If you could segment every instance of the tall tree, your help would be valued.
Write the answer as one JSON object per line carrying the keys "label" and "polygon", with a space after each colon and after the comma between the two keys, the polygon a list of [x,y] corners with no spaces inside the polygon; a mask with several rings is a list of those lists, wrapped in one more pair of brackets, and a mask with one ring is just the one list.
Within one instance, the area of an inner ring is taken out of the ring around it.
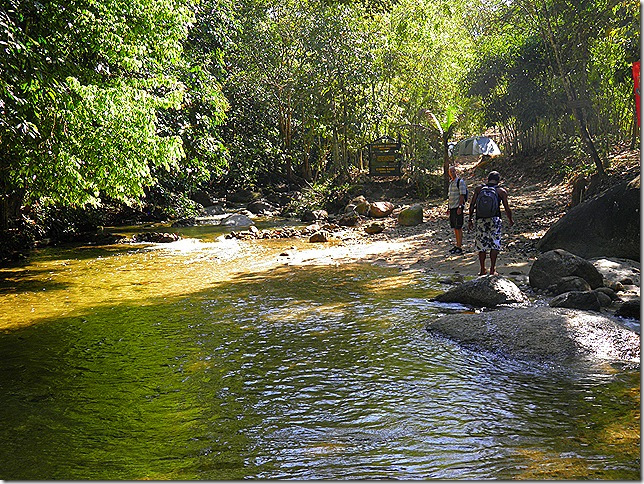
{"label": "tall tree", "polygon": [[0,32],[2,43],[7,45],[7,55],[0,58],[0,108],[3,112],[0,124],[0,225],[6,227],[11,212],[25,200],[69,204],[97,203],[102,194],[130,203],[143,194],[143,188],[152,182],[151,170],[156,166],[170,167],[183,157],[180,139],[175,136],[158,136],[156,110],[179,106],[183,95],[183,87],[174,76],[168,74],[168,66],[178,63],[189,26],[194,19],[189,0],[78,0],[74,2],[10,0],[8,8],[0,11]]}

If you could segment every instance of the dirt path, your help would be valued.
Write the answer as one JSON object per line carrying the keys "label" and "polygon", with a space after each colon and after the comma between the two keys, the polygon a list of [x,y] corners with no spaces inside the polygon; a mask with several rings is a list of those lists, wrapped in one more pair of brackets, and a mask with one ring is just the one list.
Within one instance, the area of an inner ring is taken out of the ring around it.
{"label": "dirt path", "polygon": [[[303,248],[289,253],[287,264],[292,265],[316,264],[321,265],[363,262],[443,274],[460,274],[464,276],[476,276],[479,270],[478,257],[474,244],[474,233],[464,229],[463,255],[453,255],[448,252],[454,243],[454,231],[450,228],[446,212],[447,204],[445,200],[435,199],[421,202],[424,209],[424,223],[414,227],[399,226],[395,214],[385,219],[377,219],[387,227],[381,234],[369,235],[364,232],[364,227],[375,220],[367,218],[360,226],[335,233],[335,240],[330,243]],[[548,169],[530,173],[533,167],[502,166],[504,165],[477,167],[476,160],[457,164],[460,176],[466,180],[471,193],[475,186],[486,181],[488,172],[495,168],[503,175],[501,183],[507,190],[515,224],[510,228],[503,213],[504,231],[501,251],[497,264],[498,274],[509,276],[526,277],[534,260],[538,254],[535,245],[551,225],[565,213],[570,197],[570,187],[566,181],[553,179]],[[639,166],[639,149],[629,155],[627,162],[630,166]]]}

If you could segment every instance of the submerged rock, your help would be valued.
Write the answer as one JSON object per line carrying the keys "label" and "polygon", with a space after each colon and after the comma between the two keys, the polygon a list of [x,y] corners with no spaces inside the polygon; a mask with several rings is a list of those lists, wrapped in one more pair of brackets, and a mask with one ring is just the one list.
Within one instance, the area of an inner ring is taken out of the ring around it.
{"label": "submerged rock", "polygon": [[640,336],[635,332],[600,314],[571,309],[543,307],[496,310],[475,314],[460,313],[442,316],[428,323],[426,327],[432,333],[453,339],[463,345],[499,353],[514,358],[557,363],[587,358],[606,360],[640,361]]}
{"label": "submerged rock", "polygon": [[435,301],[442,302],[452,302],[481,307],[494,307],[498,305],[517,304],[529,303],[528,297],[518,288],[515,283],[501,276],[493,276],[489,275],[476,278],[462,283],[450,289],[446,292],[434,298]]}

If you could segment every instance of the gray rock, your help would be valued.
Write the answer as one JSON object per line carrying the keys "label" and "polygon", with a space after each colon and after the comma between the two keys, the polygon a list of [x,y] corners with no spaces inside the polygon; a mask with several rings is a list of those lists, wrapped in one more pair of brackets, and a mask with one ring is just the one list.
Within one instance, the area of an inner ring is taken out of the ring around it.
{"label": "gray rock", "polygon": [[571,291],[590,291],[591,287],[586,280],[580,277],[576,276],[567,276],[562,278],[555,284],[551,285],[548,289],[548,291],[553,293],[556,295]]}
{"label": "gray rock", "polygon": [[571,291],[558,295],[552,299],[549,304],[552,307],[556,307],[599,311],[601,307],[600,301],[594,292],[586,291]]}
{"label": "gray rock", "polygon": [[640,361],[640,336],[635,332],[617,323],[604,315],[571,309],[540,307],[489,311],[476,314],[463,313],[446,315],[427,323],[427,329],[432,333],[447,337],[467,346],[503,354],[514,358],[555,363],[569,362],[587,358],[611,360]]}
{"label": "gray rock", "polygon": [[308,222],[319,220],[328,220],[328,212],[325,210],[319,209],[321,210],[306,210],[301,217],[301,221]]}
{"label": "gray rock", "polygon": [[479,277],[462,283],[450,289],[446,292],[434,298],[435,301],[442,302],[454,302],[472,306],[487,307],[494,307],[498,305],[519,304],[524,304],[529,302],[528,298],[518,287],[515,283],[501,276],[493,276],[489,275]]}
{"label": "gray rock", "polygon": [[593,291],[592,291],[596,296],[602,308],[611,306],[613,300],[609,295],[602,291],[599,290],[603,288],[599,288]]}
{"label": "gray rock", "polygon": [[204,190],[198,189],[191,194],[189,198],[197,203],[201,204],[204,207],[211,206],[214,204],[212,199],[209,193]]}
{"label": "gray rock", "polygon": [[210,216],[215,215],[221,215],[225,213],[223,207],[219,204],[208,206],[203,208],[206,215]]}
{"label": "gray rock", "polygon": [[277,210],[274,206],[267,201],[261,199],[248,203],[247,209],[252,213],[257,215],[267,213],[271,213]]}
{"label": "gray rock", "polygon": [[186,227],[190,227],[196,225],[197,223],[196,218],[194,217],[188,217],[177,220],[171,224],[171,227],[176,228]]}
{"label": "gray rock", "polygon": [[570,276],[577,276],[586,280],[592,289],[603,286],[603,278],[601,274],[592,263],[584,259],[562,249],[555,249],[540,255],[533,264],[529,272],[529,281],[531,286],[538,289],[547,289],[554,284],[558,284],[562,278]]}
{"label": "gray rock", "polygon": [[617,185],[594,197],[574,207],[550,228],[538,243],[537,248],[541,251],[562,248],[584,258],[601,257],[617,257],[638,260],[640,256],[640,179],[638,175],[634,180]]}
{"label": "gray rock", "polygon": [[625,301],[620,305],[615,314],[618,316],[630,318],[640,319],[640,314],[641,308],[640,299],[638,298],[636,299],[632,299]]}
{"label": "gray rock", "polygon": [[235,192],[227,194],[226,199],[233,203],[248,203],[252,201],[261,197],[261,193],[245,189],[242,189]]}
{"label": "gray rock", "polygon": [[596,292],[600,292],[608,296],[613,301],[617,300],[618,296],[616,292],[612,289],[608,287],[600,287],[595,290]]}
{"label": "gray rock", "polygon": [[232,227],[238,227],[254,225],[254,223],[248,216],[241,214],[233,214],[224,218],[220,221],[220,225]]}
{"label": "gray rock", "polygon": [[398,224],[405,226],[411,226],[418,225],[423,223],[423,209],[421,204],[417,204],[410,207],[404,209],[399,213],[398,218]]}
{"label": "gray rock", "polygon": [[344,226],[356,226],[360,218],[357,212],[356,211],[352,211],[341,215],[343,216],[341,216],[338,220],[338,224]]}

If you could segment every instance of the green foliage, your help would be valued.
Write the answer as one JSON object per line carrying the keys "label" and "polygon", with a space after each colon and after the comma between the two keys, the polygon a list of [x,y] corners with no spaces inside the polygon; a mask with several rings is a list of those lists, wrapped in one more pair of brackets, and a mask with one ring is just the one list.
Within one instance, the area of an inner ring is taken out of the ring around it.
{"label": "green foliage", "polygon": [[[221,44],[213,45],[214,28],[193,37],[210,41],[200,52],[211,51],[209,64],[192,49],[189,57],[184,49],[191,26],[195,24],[195,8],[191,0],[77,0],[72,2],[11,0],[9,8],[0,12],[0,38],[8,53],[0,65],[0,143],[4,154],[0,160],[0,201],[15,197],[67,205],[97,204],[102,196],[132,204],[144,196],[144,189],[166,174],[186,173],[181,164],[185,154],[184,145],[188,147],[189,171],[198,182],[208,178],[210,169],[221,169],[225,150],[213,131],[222,120],[226,103],[212,76],[221,73]],[[182,113],[198,104],[190,113],[200,121],[188,126],[160,122],[159,115],[169,112]],[[209,22],[201,14],[208,5],[216,11],[215,5],[200,1],[200,28]]]}
{"label": "green foliage", "polygon": [[147,195],[184,206],[181,196],[197,187],[258,188],[268,184],[311,185],[310,194],[329,200],[345,196],[331,187],[344,185],[367,167],[361,155],[366,144],[382,135],[401,136],[414,179],[421,193],[431,194],[435,185],[432,177],[457,126],[460,135],[479,134],[492,125],[502,131],[506,147],[519,153],[571,138],[576,132],[575,121],[584,123],[602,147],[624,139],[634,126],[630,66],[639,56],[639,6],[630,0],[584,0],[575,4],[564,0],[492,0],[481,3],[452,0],[86,0],[6,0],[0,15],[0,221],[1,229],[24,201],[67,205],[100,204],[105,198],[135,204]]}
{"label": "green foliage", "polygon": [[495,125],[506,133],[505,145],[520,151],[538,150],[557,140],[574,135],[587,141],[593,137],[615,141],[627,139],[633,124],[631,63],[639,58],[639,7],[632,1],[613,2],[590,0],[574,3],[558,0],[521,0],[514,2],[490,2],[487,7],[490,21],[488,26],[483,27],[476,60],[471,64],[468,88],[469,95],[480,99],[484,125]]}

